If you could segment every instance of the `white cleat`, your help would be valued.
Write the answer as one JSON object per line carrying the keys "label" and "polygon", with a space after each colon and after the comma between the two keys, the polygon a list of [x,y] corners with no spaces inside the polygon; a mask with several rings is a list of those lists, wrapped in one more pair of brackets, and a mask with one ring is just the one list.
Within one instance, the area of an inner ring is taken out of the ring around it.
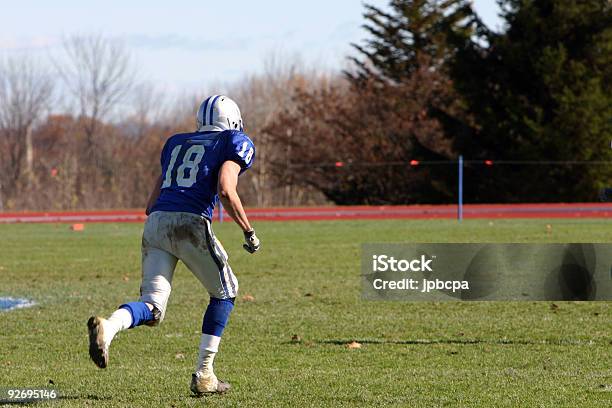
{"label": "white cleat", "polygon": [[230,384],[219,380],[217,378],[214,374],[205,374],[199,371],[193,374],[192,373],[192,378],[190,388],[193,393],[199,396],[200,395],[218,393],[222,393],[226,392],[231,388]]}
{"label": "white cleat", "polygon": [[95,316],[91,316],[87,323],[89,335],[89,354],[93,362],[100,368],[106,368],[108,363],[109,357],[108,352],[109,344],[104,339],[104,324],[106,323],[106,319]]}

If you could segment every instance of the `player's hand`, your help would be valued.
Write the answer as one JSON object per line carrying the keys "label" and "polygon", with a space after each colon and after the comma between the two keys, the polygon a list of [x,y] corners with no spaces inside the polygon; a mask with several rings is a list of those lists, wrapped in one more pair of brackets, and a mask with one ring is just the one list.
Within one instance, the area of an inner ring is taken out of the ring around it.
{"label": "player's hand", "polygon": [[248,252],[250,253],[254,253],[258,251],[260,247],[260,241],[256,235],[254,229],[252,229],[252,230],[244,232],[245,240],[246,244],[243,244],[243,248]]}

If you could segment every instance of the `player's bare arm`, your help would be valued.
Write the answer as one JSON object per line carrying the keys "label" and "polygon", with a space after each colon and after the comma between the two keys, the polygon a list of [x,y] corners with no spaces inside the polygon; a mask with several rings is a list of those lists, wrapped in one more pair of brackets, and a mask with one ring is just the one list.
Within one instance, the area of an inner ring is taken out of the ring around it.
{"label": "player's bare arm", "polygon": [[145,210],[146,215],[150,215],[151,211],[151,210],[159,197],[161,191],[162,179],[161,174],[156,180],[154,187],[149,196],[146,207],[146,212]]}
{"label": "player's bare arm", "polygon": [[253,253],[259,249],[260,245],[259,240],[249,222],[240,198],[237,192],[238,177],[240,173],[241,169],[240,165],[233,161],[226,161],[222,166],[219,173],[218,192],[220,200],[229,215],[242,230],[245,236],[245,242],[244,247],[248,252]]}
{"label": "player's bare arm", "polygon": [[239,164],[232,161],[226,161],[222,166],[219,174],[218,189],[219,197],[224,207],[230,216],[240,227],[245,232],[249,231],[252,229],[242,205],[240,198],[237,192],[238,176],[240,172],[241,168]]}

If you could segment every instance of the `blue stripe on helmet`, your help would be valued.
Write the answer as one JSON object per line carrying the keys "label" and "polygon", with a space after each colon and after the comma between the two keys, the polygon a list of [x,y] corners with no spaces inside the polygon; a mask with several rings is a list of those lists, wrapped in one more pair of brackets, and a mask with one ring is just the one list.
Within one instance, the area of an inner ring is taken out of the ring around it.
{"label": "blue stripe on helmet", "polygon": [[206,120],[207,110],[208,104],[211,98],[212,97],[208,97],[203,103],[202,116],[201,126],[203,126],[206,124]]}
{"label": "blue stripe on helmet", "polygon": [[209,120],[209,125],[213,125],[213,114],[214,106],[220,95],[216,95],[213,100],[210,107]]}

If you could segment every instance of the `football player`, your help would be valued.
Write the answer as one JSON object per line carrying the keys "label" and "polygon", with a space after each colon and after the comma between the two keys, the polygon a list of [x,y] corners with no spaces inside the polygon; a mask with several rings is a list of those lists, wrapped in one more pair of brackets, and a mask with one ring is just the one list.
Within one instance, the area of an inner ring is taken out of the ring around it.
{"label": "football player", "polygon": [[94,315],[88,321],[90,357],[99,368],[108,366],[110,343],[119,331],[143,325],[155,326],[163,320],[171,288],[173,274],[178,260],[182,261],[193,273],[210,295],[210,302],[204,314],[198,359],[190,388],[195,394],[222,393],[230,388],[229,384],[218,380],[213,370],[213,363],[223,331],[233,308],[238,289],[238,282],[228,262],[228,255],[211,228],[214,207],[219,199],[231,217],[244,233],[245,242],[243,246],[250,254],[259,250],[260,242],[248,219],[236,190],[239,175],[251,167],[255,156],[255,148],[250,138],[244,133],[240,110],[234,101],[224,95],[213,95],[204,100],[198,109],[196,132],[177,134],[167,140],[161,154],[161,174],[149,198],[146,212],[148,216],[142,238],[142,279],[139,301],[123,304],[106,319]]}

